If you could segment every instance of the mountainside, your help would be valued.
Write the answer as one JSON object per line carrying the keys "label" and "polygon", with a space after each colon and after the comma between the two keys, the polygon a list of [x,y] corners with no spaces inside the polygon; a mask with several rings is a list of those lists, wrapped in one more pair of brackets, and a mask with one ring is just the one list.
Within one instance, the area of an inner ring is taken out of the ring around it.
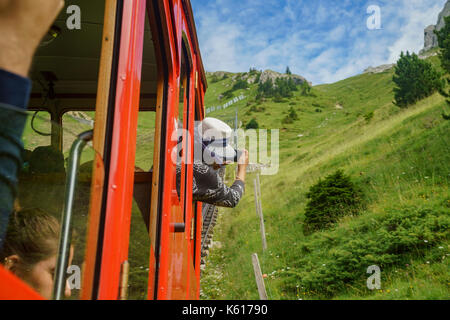
{"label": "mountainside", "polygon": [[426,28],[425,27],[424,36],[424,48],[422,51],[424,52],[434,48],[438,47],[438,41],[437,37],[434,32],[439,31],[445,26],[445,22],[444,18],[450,15],[450,0],[446,2],[446,3],[443,10],[441,12],[438,17],[437,24],[435,25],[431,25]]}
{"label": "mountainside", "polygon": [[[254,119],[262,129],[280,129],[280,165],[278,174],[271,176],[261,176],[262,209],[264,214],[268,251],[262,252],[259,220],[255,210],[253,187],[254,172],[247,177],[245,196],[235,210],[221,209],[212,248],[202,279],[202,299],[258,299],[251,258],[251,254],[258,253],[269,299],[450,299],[449,282],[449,226],[450,194],[448,189],[450,177],[450,122],[441,116],[446,100],[437,93],[406,109],[400,109],[392,103],[394,99],[392,78],[395,71],[391,68],[377,73],[366,73],[332,84],[315,86],[308,92],[299,87],[285,96],[263,96],[260,81],[232,91],[230,98],[244,96],[230,107],[212,111],[207,115],[228,121],[234,118],[237,111],[242,129]],[[343,170],[361,191],[364,203],[354,215],[342,217],[332,228],[310,233],[305,227],[305,215],[310,187],[338,170]],[[212,74],[208,75],[210,85],[205,99],[206,108],[224,103],[223,94],[233,88],[235,84],[249,76],[250,72],[212,79]],[[372,265],[380,266],[381,274],[381,290],[367,289],[367,268]],[[432,56],[426,59],[440,69],[438,57]],[[233,170],[228,170],[228,183],[233,180]]]}

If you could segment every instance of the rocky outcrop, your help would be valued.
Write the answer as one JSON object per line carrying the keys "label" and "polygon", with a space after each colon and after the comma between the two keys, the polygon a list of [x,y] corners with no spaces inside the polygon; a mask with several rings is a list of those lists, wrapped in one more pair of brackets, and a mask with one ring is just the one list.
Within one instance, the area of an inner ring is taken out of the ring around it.
{"label": "rocky outcrop", "polygon": [[[283,74],[270,70],[266,70],[261,73],[260,80],[259,82],[262,83],[266,82],[267,80],[271,79],[274,84],[276,80],[276,79],[280,78],[284,79],[289,78],[293,79],[296,84],[300,85],[307,81],[304,77],[294,74]],[[308,84],[312,85],[311,83]]]}
{"label": "rocky outcrop", "polygon": [[444,7],[444,8],[438,17],[438,21],[436,27],[436,28],[438,31],[442,29],[445,25],[445,20],[444,18],[450,15],[450,0],[448,0]]}
{"label": "rocky outcrop", "polygon": [[219,81],[225,78],[230,77],[234,74],[230,72],[221,71],[217,71],[215,72],[206,72],[206,76],[209,77],[211,77]]}
{"label": "rocky outcrop", "polygon": [[365,72],[362,73],[371,73],[375,74],[384,72],[388,70],[389,70],[395,66],[395,64],[387,64],[376,67],[370,67],[363,71]]}
{"label": "rocky outcrop", "polygon": [[240,80],[244,80],[251,84],[259,83],[263,83],[270,79],[271,79],[274,84],[277,78],[289,78],[293,79],[296,84],[300,85],[305,82],[308,82],[312,87],[312,83],[307,81],[304,77],[294,74],[283,74],[271,70],[259,71],[254,71],[250,72],[233,74],[233,73],[221,71],[213,72],[206,72],[207,76],[214,77],[219,80],[223,79],[225,75],[226,76],[234,81]]}
{"label": "rocky outcrop", "polygon": [[445,26],[445,22],[444,18],[448,16],[450,16],[450,0],[448,0],[445,5],[444,8],[441,12],[438,17],[438,20],[436,25],[431,25],[426,28],[424,32],[424,49],[420,52],[422,53],[434,48],[438,47],[438,40],[436,34],[433,32],[438,31],[439,31]]}
{"label": "rocky outcrop", "polygon": [[438,46],[438,39],[435,33],[436,27],[435,25],[430,25],[425,29],[424,36],[424,49],[420,52],[424,52],[429,50]]}

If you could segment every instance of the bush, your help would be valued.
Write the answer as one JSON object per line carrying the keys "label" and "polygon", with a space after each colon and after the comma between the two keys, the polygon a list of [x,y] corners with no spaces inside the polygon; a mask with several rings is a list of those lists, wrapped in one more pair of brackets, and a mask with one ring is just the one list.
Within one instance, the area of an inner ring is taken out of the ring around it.
{"label": "bush", "polygon": [[234,97],[233,91],[234,93],[234,91],[230,89],[230,90],[225,91],[222,96],[222,99],[230,99]]}
{"label": "bush", "polygon": [[233,85],[232,90],[233,91],[235,91],[241,89],[247,89],[249,87],[247,81],[241,79],[239,80]]}
{"label": "bush", "polygon": [[300,248],[301,253],[284,280],[285,288],[296,293],[299,287],[317,297],[330,297],[339,292],[345,292],[350,286],[363,290],[367,290],[365,286],[368,275],[366,271],[369,265],[378,265],[386,274],[393,268],[401,270],[411,263],[412,258],[419,259],[426,256],[430,261],[442,259],[442,251],[437,247],[448,238],[448,229],[450,225],[450,219],[444,208],[426,207],[412,207],[389,208],[384,213],[363,218],[348,226],[343,226],[331,231],[316,233],[304,240]]}
{"label": "bush", "polygon": [[374,111],[370,112],[364,115],[364,118],[368,124],[371,120],[372,120],[374,116],[374,112],[372,112]]}
{"label": "bush", "polygon": [[246,130],[253,129],[258,129],[259,127],[259,125],[255,118],[254,118],[250,120],[245,127]]}
{"label": "bush", "polygon": [[282,124],[290,124],[294,123],[294,120],[288,116],[287,115],[284,119],[283,117]]}
{"label": "bush", "polygon": [[311,87],[307,81],[304,81],[301,85],[300,87],[301,93],[303,96],[307,96],[310,95],[312,87],[311,89]]}
{"label": "bush", "polygon": [[291,119],[296,120],[300,119],[298,118],[298,114],[297,113],[293,107],[292,106],[289,110],[289,114],[288,115]]}
{"label": "bush", "polygon": [[441,91],[443,87],[443,83],[440,78],[442,77],[433,67],[429,62],[420,59],[415,53],[411,54],[407,51],[406,56],[402,51],[400,59],[395,67],[395,73],[393,77],[393,80],[397,87],[394,88],[395,102],[396,105],[403,108],[429,96],[437,91]]}
{"label": "bush", "polygon": [[218,82],[222,80],[220,79],[219,79],[217,75],[213,75],[211,78],[211,82],[213,83],[217,83]]}
{"label": "bush", "polygon": [[361,206],[361,193],[354,184],[349,176],[345,175],[342,170],[339,170],[328,176],[323,180],[320,179],[318,183],[312,186],[306,196],[309,200],[306,206],[305,213],[305,230],[306,232],[324,229],[335,223],[340,217],[351,214],[357,214]]}

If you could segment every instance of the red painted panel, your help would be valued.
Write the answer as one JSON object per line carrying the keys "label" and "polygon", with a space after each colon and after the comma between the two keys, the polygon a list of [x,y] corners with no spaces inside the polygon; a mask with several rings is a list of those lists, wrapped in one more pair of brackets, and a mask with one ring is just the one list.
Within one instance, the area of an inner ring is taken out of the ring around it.
{"label": "red painted panel", "polygon": [[0,292],[0,300],[45,300],[41,296],[32,289],[21,280],[11,273],[5,269],[0,265],[0,277],[1,281]]}
{"label": "red painted panel", "polygon": [[111,155],[107,201],[101,274],[100,278],[98,299],[117,299],[121,266],[127,259],[128,253],[134,174],[138,112],[140,92],[146,4],[146,0],[137,0],[133,1],[124,1],[119,62],[116,95],[116,102],[114,120],[114,129],[111,147]]}
{"label": "red painted panel", "polygon": [[[184,128],[189,127],[192,138],[195,116],[195,87],[196,71],[200,75],[199,66],[192,42],[182,1],[178,0],[164,0],[160,2],[164,7],[163,34],[169,38],[169,47],[166,55],[167,59],[168,72],[167,105],[164,111],[167,115],[165,145],[166,145],[165,156],[166,162],[160,165],[164,175],[163,196],[161,207],[160,255],[159,260],[157,295],[157,299],[198,299],[199,295],[201,224],[201,205],[199,210],[198,219],[194,223],[197,231],[195,235],[197,241],[191,240],[191,222],[194,217],[193,213],[192,194],[193,168],[192,162],[187,166],[187,170],[182,170],[182,183],[186,177],[187,185],[181,184],[180,197],[182,201],[178,199],[176,188],[176,163],[172,162],[172,150],[176,150],[177,142],[176,135],[172,135],[177,126],[179,99],[180,77],[182,50],[182,36],[184,32],[188,41],[187,48],[192,59],[191,72],[189,76],[190,80],[189,111],[185,108],[184,113],[185,124]],[[173,224],[185,222],[185,233],[174,233]],[[197,85],[197,90],[204,90],[199,78]],[[195,260],[198,267],[194,266],[194,251],[197,256]],[[199,94],[202,105],[204,93]],[[189,112],[189,123],[185,122]],[[193,151],[193,140],[191,139],[191,147]],[[187,207],[184,214],[183,206]],[[191,151],[191,159],[194,153]]]}

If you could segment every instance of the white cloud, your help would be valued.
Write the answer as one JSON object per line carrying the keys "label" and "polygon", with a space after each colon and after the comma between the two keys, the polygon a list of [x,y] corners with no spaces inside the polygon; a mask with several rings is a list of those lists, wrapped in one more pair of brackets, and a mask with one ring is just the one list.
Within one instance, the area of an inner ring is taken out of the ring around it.
{"label": "white cloud", "polygon": [[434,1],[433,5],[430,5],[430,1],[416,0],[403,0],[401,7],[398,11],[399,18],[403,19],[405,22],[394,27],[399,27],[399,37],[388,49],[390,54],[388,61],[390,63],[395,63],[399,58],[401,51],[409,50],[411,52],[416,52],[416,53],[422,49],[424,44],[424,28],[429,25],[436,24],[438,15],[444,6],[446,0]]}
{"label": "white cloud", "polygon": [[368,67],[395,62],[402,51],[419,51],[423,46],[423,30],[427,25],[436,23],[437,17],[446,0],[378,0],[381,10],[382,30],[367,30],[366,23],[368,16],[366,12],[367,6],[375,1],[364,3],[348,0],[342,1],[320,0],[316,2],[293,0],[248,0],[244,2],[235,0],[190,0],[199,3],[198,10],[194,10],[204,63],[208,71],[224,70],[234,72],[243,72],[252,67],[283,72],[288,64],[293,72],[304,76],[315,84],[334,82],[360,73]]}

